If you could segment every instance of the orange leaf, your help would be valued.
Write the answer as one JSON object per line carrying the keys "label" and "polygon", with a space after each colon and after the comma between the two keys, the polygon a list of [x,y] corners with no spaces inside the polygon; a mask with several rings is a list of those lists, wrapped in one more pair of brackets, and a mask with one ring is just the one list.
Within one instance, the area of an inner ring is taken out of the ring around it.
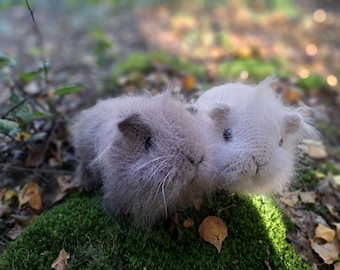
{"label": "orange leaf", "polygon": [[214,216],[207,216],[202,222],[199,227],[199,233],[201,238],[215,246],[218,252],[218,254],[221,250],[222,244],[224,240],[227,236],[228,235],[226,226],[222,219],[219,218]]}
{"label": "orange leaf", "polygon": [[191,90],[195,87],[196,83],[196,80],[194,76],[190,75],[183,77],[182,82],[182,88],[187,91]]}
{"label": "orange leaf", "polygon": [[25,204],[28,203],[31,208],[35,210],[40,210],[42,206],[42,204],[38,184],[34,182],[30,182],[24,186],[20,189],[18,198],[19,200],[19,207],[21,207]]}
{"label": "orange leaf", "polygon": [[58,270],[67,270],[67,261],[70,257],[70,254],[66,252],[64,248],[62,248],[59,253],[58,257],[54,260],[51,266],[53,269]]}

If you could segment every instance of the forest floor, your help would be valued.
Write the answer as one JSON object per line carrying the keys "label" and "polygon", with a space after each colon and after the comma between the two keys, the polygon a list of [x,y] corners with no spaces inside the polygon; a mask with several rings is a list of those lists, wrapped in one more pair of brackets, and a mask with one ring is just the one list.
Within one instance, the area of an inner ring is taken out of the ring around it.
{"label": "forest floor", "polygon": [[[340,63],[334,59],[340,59],[340,21],[337,9],[332,7],[318,13],[313,11],[319,7],[302,6],[302,14],[288,15],[279,11],[266,12],[266,6],[256,5],[251,9],[237,6],[231,0],[228,7],[204,7],[193,5],[177,10],[165,5],[142,7],[133,10],[105,5],[82,4],[75,7],[69,6],[63,1],[48,3],[40,1],[33,8],[35,25],[27,6],[15,6],[0,10],[0,51],[3,55],[0,62],[0,114],[2,119],[20,119],[21,130],[14,138],[0,137],[0,252],[35,218],[52,207],[77,188],[72,181],[72,172],[76,165],[73,149],[67,133],[67,122],[74,114],[91,105],[101,96],[114,96],[124,93],[135,93],[141,89],[146,89],[156,92],[170,84],[179,86],[187,96],[214,85],[230,80],[255,82],[272,73],[279,73],[280,77],[278,88],[287,103],[305,103],[315,110],[314,118],[322,135],[322,142],[308,142],[300,147],[306,156],[298,177],[290,191],[276,196],[284,213],[293,223],[287,234],[287,238],[306,261],[316,269],[340,269],[338,258],[340,247],[340,84]],[[57,96],[55,89],[68,85],[83,85],[83,91],[72,94]],[[199,68],[171,61],[163,55],[153,55],[146,52],[162,49],[166,55],[181,58]],[[132,62],[124,61],[132,52],[135,57]],[[12,108],[23,99],[22,106]],[[39,110],[39,117],[32,114]],[[46,59],[45,65],[40,64]]]}

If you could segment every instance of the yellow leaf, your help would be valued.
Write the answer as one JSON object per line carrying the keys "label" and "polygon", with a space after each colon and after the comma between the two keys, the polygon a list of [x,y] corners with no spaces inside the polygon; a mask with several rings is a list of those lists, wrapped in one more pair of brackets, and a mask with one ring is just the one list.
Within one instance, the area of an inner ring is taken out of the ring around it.
{"label": "yellow leaf", "polygon": [[202,222],[199,227],[199,233],[201,238],[215,246],[218,252],[218,254],[221,250],[222,244],[224,240],[227,236],[228,235],[227,231],[227,227],[223,221],[223,220],[217,217],[213,216],[207,216]]}
{"label": "yellow leaf", "polygon": [[28,203],[31,208],[35,210],[40,210],[42,206],[42,205],[39,188],[38,184],[34,182],[30,182],[24,186],[20,189],[18,198],[19,200],[19,207],[23,206],[24,204]]}
{"label": "yellow leaf", "polygon": [[324,240],[329,243],[330,242],[332,242],[335,236],[335,231],[332,229],[322,224],[318,224],[318,225],[315,230],[315,238],[323,239]]}
{"label": "yellow leaf", "polygon": [[333,175],[333,180],[336,185],[339,186],[340,186],[340,175],[335,175],[334,177]]}
{"label": "yellow leaf", "polygon": [[31,137],[31,134],[30,134],[26,132],[19,132],[15,138],[15,141],[21,141],[25,139],[27,139]]}
{"label": "yellow leaf", "polygon": [[8,188],[4,188],[3,191],[3,200],[4,202],[8,202],[12,200],[15,197],[16,193],[15,191],[7,189]]}
{"label": "yellow leaf", "polygon": [[326,264],[331,264],[339,259],[339,256],[338,256],[340,249],[339,244],[337,239],[333,240],[333,242],[324,244],[319,244],[315,241],[313,239],[309,239],[312,249],[321,257]]}
{"label": "yellow leaf", "polygon": [[58,270],[67,270],[67,261],[70,257],[70,254],[66,252],[64,248],[62,248],[59,253],[58,257],[54,260],[51,266],[53,269]]}

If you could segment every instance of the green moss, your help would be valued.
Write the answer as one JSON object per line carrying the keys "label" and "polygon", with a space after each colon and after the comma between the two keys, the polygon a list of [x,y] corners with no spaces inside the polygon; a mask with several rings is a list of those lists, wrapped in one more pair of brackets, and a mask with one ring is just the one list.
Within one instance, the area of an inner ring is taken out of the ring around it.
{"label": "green moss", "polygon": [[195,76],[203,75],[204,68],[200,66],[192,64],[176,56],[169,55],[169,54],[162,51],[153,51],[151,52],[133,52],[126,58],[115,65],[112,71],[112,76],[114,77],[131,72],[135,71],[142,72],[147,72],[155,68],[155,65],[161,65],[171,70],[181,73],[191,74]]}
{"label": "green moss", "polygon": [[247,71],[249,75],[249,78],[257,80],[261,80],[268,76],[273,74],[278,73],[277,63],[268,61],[264,61],[253,58],[247,59],[236,59],[220,65],[218,69],[218,76],[222,78],[235,78],[239,77],[240,73],[243,71]]}
{"label": "green moss", "polygon": [[[241,197],[233,195],[219,194],[212,200],[206,202],[200,212],[190,209],[180,212],[179,218],[180,222],[189,216],[195,220],[195,225],[188,229],[179,226],[177,230],[170,231],[159,225],[151,230],[144,230],[131,227],[127,220],[110,218],[101,210],[100,199],[96,196],[76,195],[69,199],[59,206],[44,214],[31,225],[8,247],[0,258],[0,269],[49,269],[51,264],[63,246],[71,256],[69,260],[69,269],[144,269],[210,269],[269,269],[265,264],[267,261],[272,269],[310,269],[292,249],[285,239],[285,230],[280,212],[272,200],[259,197]],[[198,227],[201,221],[208,215],[215,215],[223,219],[227,226],[229,235],[224,242],[219,255],[213,246],[200,239],[198,232]]]}
{"label": "green moss", "polygon": [[321,89],[320,88],[323,86],[327,85],[326,80],[322,77],[319,75],[315,74],[311,74],[306,78],[300,78],[297,84],[299,86],[305,90],[308,91]]}

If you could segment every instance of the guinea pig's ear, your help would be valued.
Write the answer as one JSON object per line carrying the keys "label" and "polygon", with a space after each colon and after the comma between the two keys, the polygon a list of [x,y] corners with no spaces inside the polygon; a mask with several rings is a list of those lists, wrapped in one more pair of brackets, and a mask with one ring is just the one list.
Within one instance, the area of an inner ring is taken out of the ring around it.
{"label": "guinea pig's ear", "polygon": [[222,103],[215,103],[214,105],[213,103],[213,108],[209,113],[210,118],[214,121],[220,124],[225,122],[226,118],[230,111],[230,107],[226,104]]}
{"label": "guinea pig's ear", "polygon": [[125,137],[132,139],[135,139],[138,135],[147,133],[150,131],[149,130],[148,126],[144,123],[142,118],[141,115],[137,114],[138,113],[134,113],[128,116],[120,122],[118,123],[118,127]]}
{"label": "guinea pig's ear", "polygon": [[293,134],[297,132],[300,129],[301,125],[301,117],[296,113],[288,113],[284,116],[283,121],[283,128],[285,133],[288,134]]}

